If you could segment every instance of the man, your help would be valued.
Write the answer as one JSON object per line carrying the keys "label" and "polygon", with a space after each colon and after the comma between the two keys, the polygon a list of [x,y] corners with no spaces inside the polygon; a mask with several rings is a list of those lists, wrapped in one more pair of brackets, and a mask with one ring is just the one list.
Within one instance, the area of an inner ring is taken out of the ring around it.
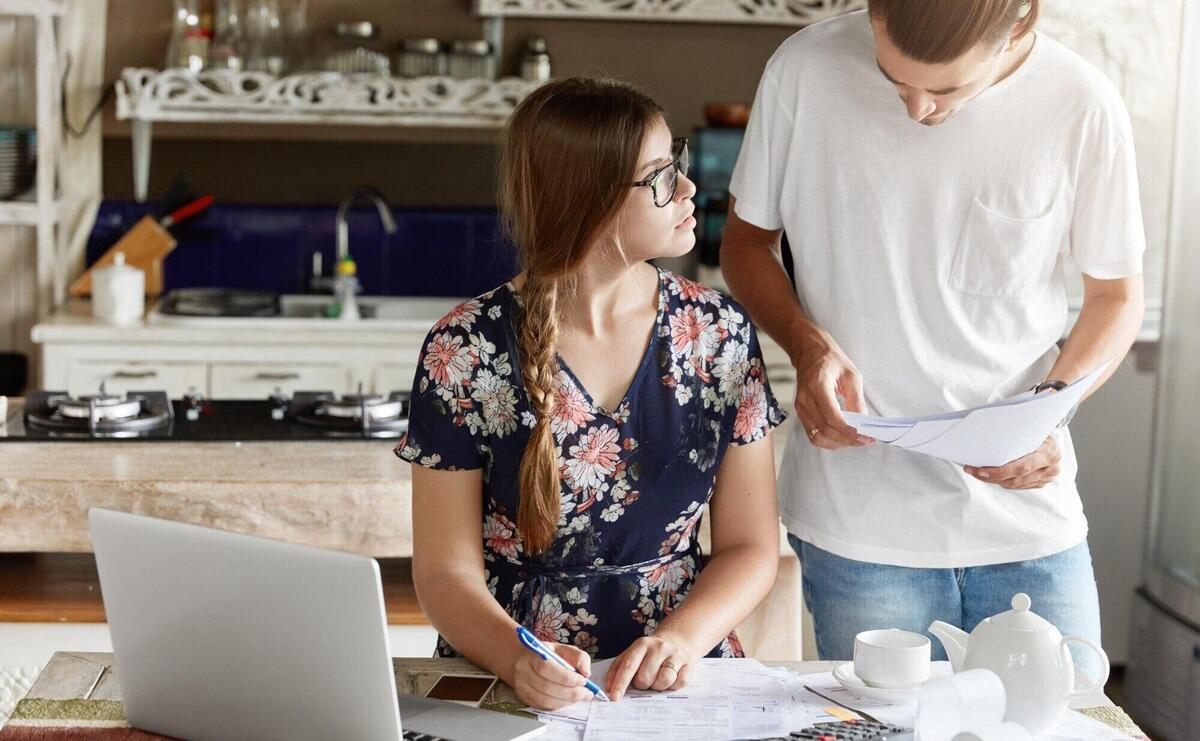
{"label": "man", "polygon": [[[781,514],[803,567],[804,588],[821,658],[849,658],[860,630],[890,626],[922,632],[935,618],[971,630],[980,619],[1007,610],[1016,591],[1030,594],[1033,610],[1067,632],[1100,640],[1098,604],[1070,434],[1061,426],[1033,454],[992,469],[962,466],[868,440],[846,423],[839,408],[887,416],[909,416],[972,407],[1041,385],[1048,394],[1129,350],[1143,315],[1141,261],[1144,245],[1129,117],[1109,81],[1075,54],[1035,30],[1040,0],[870,0],[869,8],[806,28],[785,42],[766,65],[731,186],[732,200],[721,252],[723,274],[756,323],[784,347],[797,371],[796,421],[780,473]],[[1069,255],[1083,272],[1084,304],[1062,352],[1056,345],[1068,319],[1063,258]],[[780,260],[780,235],[786,230],[796,271],[794,291]]]}

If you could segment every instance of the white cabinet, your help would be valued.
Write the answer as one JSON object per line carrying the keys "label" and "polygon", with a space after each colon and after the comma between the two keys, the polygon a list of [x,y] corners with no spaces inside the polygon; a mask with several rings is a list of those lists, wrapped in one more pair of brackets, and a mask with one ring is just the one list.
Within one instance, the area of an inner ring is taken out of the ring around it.
{"label": "white cabinet", "polygon": [[[191,388],[203,392],[207,387],[207,365],[200,363],[181,363],[165,361],[81,360],[71,364],[67,373],[66,390],[73,395],[96,393],[103,382],[108,393],[121,393],[132,391],[165,390],[172,397],[180,397]],[[49,384],[55,390],[62,388]]]}
{"label": "white cabinet", "polygon": [[375,393],[386,394],[393,391],[407,391],[411,390],[417,367],[416,361],[417,351],[414,347],[412,354],[412,362],[404,362],[381,364],[376,367],[373,374],[373,389]]}
{"label": "white cabinet", "polygon": [[266,399],[278,389],[287,394],[300,390],[347,392],[353,391],[351,369],[344,365],[336,364],[277,363],[273,364],[212,364],[209,397],[224,399]]}

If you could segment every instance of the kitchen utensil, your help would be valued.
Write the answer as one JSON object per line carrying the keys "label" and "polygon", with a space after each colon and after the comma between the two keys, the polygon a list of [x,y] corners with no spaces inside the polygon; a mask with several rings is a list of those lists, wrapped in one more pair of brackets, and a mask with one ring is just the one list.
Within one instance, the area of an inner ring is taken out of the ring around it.
{"label": "kitchen utensil", "polygon": [[144,312],[145,284],[145,273],[140,269],[125,264],[125,254],[118,250],[114,255],[112,263],[96,269],[92,274],[93,284],[92,310],[95,317],[106,322],[119,325],[130,324],[140,321]]}
{"label": "kitchen utensil", "polygon": [[158,221],[163,228],[169,228],[207,209],[214,201],[213,196],[209,195],[205,195],[198,198],[191,202],[184,205],[168,214]]}
{"label": "kitchen utensil", "polygon": [[924,635],[897,629],[863,631],[856,635],[854,643],[853,660],[855,674],[869,686],[886,689],[903,689],[917,685],[928,679],[931,653],[931,643]]}
{"label": "kitchen utensil", "polygon": [[140,220],[112,247],[71,285],[69,292],[72,297],[83,297],[92,294],[94,271],[113,262],[116,253],[123,253],[126,264],[145,270],[145,293],[150,296],[158,296],[163,290],[162,260],[175,248],[177,243],[173,236],[155,220],[153,216],[147,215]]}
{"label": "kitchen utensil", "polygon": [[[854,673],[854,666],[852,662],[845,662],[834,669],[833,676],[840,685],[852,694],[862,699],[879,701],[891,704],[903,704],[916,702],[921,690],[921,684],[901,689],[886,689],[869,686]],[[946,662],[932,662],[930,669],[930,680],[942,677],[949,676],[952,672],[951,666]]]}
{"label": "kitchen utensil", "polygon": [[[1079,636],[1063,636],[1056,627],[1030,610],[1031,601],[1027,594],[1019,593],[1012,598],[1012,610],[982,620],[969,635],[957,627],[938,621],[931,624],[929,631],[940,639],[955,671],[983,668],[996,672],[1005,688],[1009,701],[1004,720],[1018,723],[1035,735],[1053,728],[1067,708],[1071,698],[1087,695],[1102,689],[1109,675],[1109,659],[1101,647]],[[1079,687],[1069,646],[1069,642],[1078,642],[1093,650],[1103,662],[1102,676],[1096,681]]]}

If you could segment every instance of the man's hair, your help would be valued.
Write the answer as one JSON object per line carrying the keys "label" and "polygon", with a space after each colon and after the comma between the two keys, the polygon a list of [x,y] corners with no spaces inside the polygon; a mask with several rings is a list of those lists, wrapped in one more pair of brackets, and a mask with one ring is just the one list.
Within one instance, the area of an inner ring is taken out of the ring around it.
{"label": "man's hair", "polygon": [[935,64],[953,61],[982,43],[996,46],[1015,32],[1021,37],[1031,31],[1039,15],[1040,0],[867,0],[871,20],[882,21],[891,42],[906,56],[916,61]]}

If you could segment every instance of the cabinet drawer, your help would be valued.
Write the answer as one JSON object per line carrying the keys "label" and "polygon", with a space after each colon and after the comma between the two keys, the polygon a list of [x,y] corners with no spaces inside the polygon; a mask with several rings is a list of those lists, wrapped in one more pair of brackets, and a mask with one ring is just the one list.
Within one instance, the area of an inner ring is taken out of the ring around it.
{"label": "cabinet drawer", "polygon": [[211,371],[211,398],[232,399],[267,399],[277,388],[288,394],[298,390],[346,393],[352,391],[349,369],[341,365],[311,365],[287,363],[246,365],[234,364],[213,364]]}
{"label": "cabinet drawer", "polygon": [[98,361],[76,361],[71,364],[68,374],[68,391],[74,395],[96,393],[102,382],[109,393],[121,393],[132,391],[166,391],[171,398],[178,398],[191,389],[207,394],[207,365],[200,363],[193,363]]}

